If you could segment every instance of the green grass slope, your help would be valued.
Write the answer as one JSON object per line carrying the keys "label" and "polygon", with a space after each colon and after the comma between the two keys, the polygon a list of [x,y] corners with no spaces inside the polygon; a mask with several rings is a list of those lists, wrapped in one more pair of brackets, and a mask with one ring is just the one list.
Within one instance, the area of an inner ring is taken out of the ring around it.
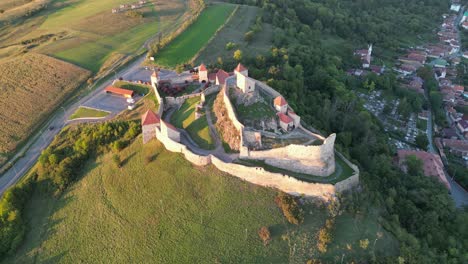
{"label": "green grass slope", "polygon": [[159,65],[173,67],[179,64],[188,62],[209,40],[222,25],[233,11],[236,6],[229,4],[218,4],[210,6],[205,10],[204,10],[197,20],[171,43],[157,54],[154,62]]}
{"label": "green grass slope", "polygon": [[206,117],[204,113],[195,121],[195,115],[196,107],[200,102],[201,97],[192,97],[194,98],[187,99],[178,111],[175,112],[171,118],[171,121],[176,127],[185,129],[190,135],[193,140],[201,147],[205,149],[214,149],[214,142],[209,131],[208,123]]}

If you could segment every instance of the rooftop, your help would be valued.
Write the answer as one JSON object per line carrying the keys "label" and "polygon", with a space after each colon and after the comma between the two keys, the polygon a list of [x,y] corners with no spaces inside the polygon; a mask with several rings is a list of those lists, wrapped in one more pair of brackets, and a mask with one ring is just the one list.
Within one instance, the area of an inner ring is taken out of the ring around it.
{"label": "rooftop", "polygon": [[202,71],[207,71],[207,69],[205,65],[205,64],[202,63],[199,67],[199,69],[197,70]]}
{"label": "rooftop", "polygon": [[281,96],[279,96],[275,98],[274,101],[274,105],[277,106],[282,106],[287,105],[287,101]]}
{"label": "rooftop", "polygon": [[142,115],[141,121],[143,126],[146,125],[148,125],[160,123],[160,119],[158,115],[152,111],[151,110],[147,110],[143,116]]}
{"label": "rooftop", "polygon": [[128,95],[132,96],[134,95],[134,91],[126,89],[119,88],[111,86],[108,86],[105,90],[106,92],[110,92],[123,95]]}
{"label": "rooftop", "polygon": [[223,70],[221,69],[216,73],[216,77],[218,78],[220,84],[224,84],[226,79],[229,77],[229,74]]}
{"label": "rooftop", "polygon": [[281,122],[286,123],[288,124],[293,122],[293,119],[292,118],[288,116],[283,113],[278,113],[278,116]]}
{"label": "rooftop", "polygon": [[245,68],[240,62],[235,69],[235,71],[240,72],[247,70],[247,68]]}

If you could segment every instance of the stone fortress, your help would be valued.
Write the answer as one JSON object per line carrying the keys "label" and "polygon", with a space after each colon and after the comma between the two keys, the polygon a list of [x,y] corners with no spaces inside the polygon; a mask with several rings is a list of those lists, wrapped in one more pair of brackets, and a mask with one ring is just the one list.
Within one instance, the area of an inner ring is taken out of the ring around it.
{"label": "stone fortress", "polygon": [[[206,96],[215,93],[222,97],[223,104],[227,111],[228,118],[237,131],[240,138],[238,149],[235,159],[259,161],[284,170],[299,173],[325,177],[332,175],[335,171],[335,159],[334,142],[337,135],[333,134],[326,138],[306,129],[301,125],[300,118],[287,103],[283,96],[267,85],[248,76],[248,70],[240,64],[236,68],[233,73],[228,73],[222,70],[210,74],[203,63],[198,69],[199,83],[211,83],[212,85],[202,91],[177,97],[168,97],[162,98],[158,90],[158,85],[162,80],[156,71],[151,77],[151,84],[155,92],[159,105],[157,112],[149,110],[142,117],[143,139],[145,143],[152,138],[157,138],[169,151],[182,153],[193,165],[202,166],[212,164],[222,171],[258,185],[275,188],[291,194],[310,196],[328,200],[337,192],[348,190],[359,184],[359,169],[340,154],[336,153],[354,171],[351,176],[335,184],[327,183],[314,183],[300,180],[282,173],[276,173],[268,171],[261,167],[250,166],[234,163],[232,158],[212,152],[194,149],[190,144],[184,144],[184,131],[176,128],[162,118],[167,110],[182,103],[188,98],[200,96],[203,104]],[[252,94],[260,92],[275,100],[270,101],[271,108],[276,110],[277,123],[274,127],[275,132],[258,130],[244,125],[238,120],[235,108],[229,94],[233,89],[245,94]],[[265,148],[261,138],[282,135],[286,137],[293,133],[300,133],[314,140],[320,141],[321,145],[299,144],[289,144],[285,146]]]}

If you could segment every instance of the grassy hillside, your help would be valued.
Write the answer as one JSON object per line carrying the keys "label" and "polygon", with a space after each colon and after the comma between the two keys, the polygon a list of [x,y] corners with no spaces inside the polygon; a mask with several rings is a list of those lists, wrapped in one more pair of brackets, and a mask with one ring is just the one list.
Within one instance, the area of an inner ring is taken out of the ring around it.
{"label": "grassy hillside", "polygon": [[208,41],[222,25],[233,11],[236,6],[229,4],[217,4],[208,7],[190,27],[180,35],[170,44],[163,49],[157,55],[154,62],[159,65],[174,67],[179,64],[188,62]]}
{"label": "grassy hillside", "polygon": [[0,84],[2,95],[0,98],[0,130],[0,153],[8,153],[13,151],[18,143],[26,138],[31,131],[59,104],[60,104],[67,95],[78,87],[86,80],[90,73],[82,68],[42,55],[32,53],[13,59],[0,61]]}
{"label": "grassy hillside", "polygon": [[[241,5],[234,15],[234,16],[225,26],[199,55],[196,60],[197,65],[203,62],[206,63],[216,63],[218,57],[227,58],[232,58],[234,50],[241,49],[245,55],[255,56],[270,49],[273,33],[272,26],[268,24],[263,24],[261,30],[255,34],[253,40],[249,43],[244,40],[245,33],[249,31],[251,27],[255,24],[257,16],[260,12],[259,8],[253,6]],[[230,42],[236,44],[236,47],[231,50],[226,50],[226,44]]]}
{"label": "grassy hillside", "polygon": [[[23,211],[28,227],[24,241],[14,253],[3,259],[3,263],[77,263],[100,263],[104,262],[121,263],[135,262],[140,263],[214,263],[305,263],[307,259],[322,258],[332,262],[339,253],[358,261],[374,251],[384,255],[396,254],[393,240],[380,226],[373,215],[353,216],[346,214],[335,218],[335,225],[325,224],[328,213],[324,207],[301,201],[305,221],[299,225],[288,224],[275,202],[276,190],[255,186],[224,173],[211,166],[195,167],[178,154],[169,152],[156,140],[142,146],[141,136],[118,153],[121,161],[119,168],[114,161],[115,153],[106,148],[106,144],[115,145],[107,134],[123,133],[128,129],[120,129],[121,124],[89,125],[68,128],[56,138],[47,152],[48,157],[37,166],[37,178],[28,178],[35,181],[32,196]],[[54,173],[55,168],[50,167],[54,155],[61,155],[60,168],[68,158],[62,155],[73,155],[83,147],[83,139],[103,141],[104,154],[85,162],[80,163],[83,167],[81,173],[63,193],[59,194],[52,188],[61,182]],[[331,240],[326,255],[318,251],[318,233],[325,225],[329,231]],[[271,231],[271,240],[266,247],[258,236],[258,231],[264,225]],[[367,239],[372,242],[371,246],[361,249],[358,241]],[[98,135],[98,139],[89,138],[90,135]]]}

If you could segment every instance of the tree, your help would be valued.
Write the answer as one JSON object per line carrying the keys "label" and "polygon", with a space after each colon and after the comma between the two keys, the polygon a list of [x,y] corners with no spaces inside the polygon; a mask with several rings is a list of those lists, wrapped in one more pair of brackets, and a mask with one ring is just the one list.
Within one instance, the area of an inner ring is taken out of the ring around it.
{"label": "tree", "polygon": [[112,157],[112,160],[115,165],[119,168],[121,167],[121,160],[119,155],[118,154],[114,154]]}
{"label": "tree", "polygon": [[263,242],[265,246],[269,243],[271,239],[271,235],[269,229],[265,226],[262,226],[258,232],[258,234],[260,238]]}
{"label": "tree", "polygon": [[360,247],[365,250],[365,248],[366,250],[369,244],[369,240],[366,238],[367,239],[360,240],[359,243]]}
{"label": "tree", "polygon": [[418,134],[415,139],[415,143],[422,149],[427,150],[427,145],[428,147],[429,142],[426,135],[422,134]]}
{"label": "tree", "polygon": [[184,70],[184,65],[180,64],[176,65],[176,66],[175,70],[177,74],[179,74],[183,72]]}
{"label": "tree", "polygon": [[230,42],[227,43],[225,48],[227,49],[225,50],[229,50],[228,51],[233,49],[237,46],[236,43]]}
{"label": "tree", "polygon": [[88,86],[89,85],[92,85],[94,82],[95,81],[91,78],[90,77],[87,81]]}
{"label": "tree", "polygon": [[406,157],[405,164],[407,169],[407,173],[411,175],[423,175],[423,162],[418,158],[414,155],[409,155]]}
{"label": "tree", "polygon": [[249,31],[247,32],[246,32],[244,36],[244,40],[249,43],[251,43],[251,42],[253,39],[255,33],[253,32],[255,31]]}
{"label": "tree", "polygon": [[242,58],[243,54],[241,50],[239,49],[234,52],[233,57],[236,61],[240,61]]}

